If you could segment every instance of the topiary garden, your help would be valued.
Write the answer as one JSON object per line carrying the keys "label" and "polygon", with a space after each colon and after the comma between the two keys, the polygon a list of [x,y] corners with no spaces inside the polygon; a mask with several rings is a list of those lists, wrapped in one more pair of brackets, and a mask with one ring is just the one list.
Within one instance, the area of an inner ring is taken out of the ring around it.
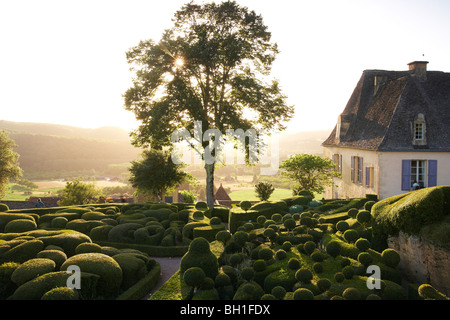
{"label": "topiary garden", "polygon": [[[330,200],[314,201],[307,193],[279,201],[266,201],[255,204],[244,202],[231,210],[218,206],[211,210],[202,203],[192,204],[124,204],[66,207],[0,212],[0,299],[36,299],[141,299],[151,290],[159,279],[161,267],[152,257],[165,256],[181,256],[180,269],[149,298],[153,300],[363,300],[448,299],[428,284],[411,284],[405,288],[403,276],[399,270],[400,256],[395,250],[388,248],[380,231],[386,228],[380,213],[373,211],[384,207],[372,197],[344,200]],[[71,289],[67,287],[68,269],[72,264],[81,268],[81,290]],[[370,266],[376,265],[381,272],[381,279],[373,279]],[[380,283],[374,287],[368,283]]]}

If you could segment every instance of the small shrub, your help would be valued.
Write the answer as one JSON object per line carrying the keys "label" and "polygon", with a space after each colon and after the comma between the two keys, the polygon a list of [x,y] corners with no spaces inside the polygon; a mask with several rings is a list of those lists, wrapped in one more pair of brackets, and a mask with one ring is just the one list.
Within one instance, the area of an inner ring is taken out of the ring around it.
{"label": "small shrub", "polygon": [[326,252],[331,256],[334,258],[335,258],[339,255],[341,250],[341,246],[339,242],[335,240],[331,240],[326,246]]}
{"label": "small shrub", "polygon": [[319,279],[316,284],[320,291],[323,292],[327,291],[331,286],[331,282],[330,280],[326,278],[321,278],[323,279]]}
{"label": "small shrub", "polygon": [[281,300],[285,297],[286,293],[286,289],[284,287],[280,286],[274,286],[276,287],[272,288],[271,293],[276,299]]}
{"label": "small shrub", "polygon": [[319,262],[317,262],[313,264],[313,271],[317,274],[319,274],[323,272],[323,265]]}
{"label": "small shrub", "polygon": [[397,267],[400,261],[400,256],[398,252],[396,250],[388,248],[388,249],[383,250],[382,255],[381,253],[382,261],[383,263],[390,267],[395,268]]}
{"label": "small shrub", "polygon": [[355,230],[353,229],[349,229],[345,231],[343,236],[346,241],[350,243],[354,243],[359,237],[359,233]]}
{"label": "small shrub", "polygon": [[353,267],[349,265],[348,265],[344,267],[343,266],[342,272],[344,275],[346,279],[351,279],[354,275],[355,272],[354,271]]}
{"label": "small shrub", "polygon": [[345,300],[360,300],[361,298],[361,294],[359,290],[355,288],[351,287],[350,287],[348,288],[347,288],[343,291],[342,296]]}
{"label": "small shrub", "polygon": [[275,256],[276,260],[280,261],[286,259],[287,255],[286,251],[282,250],[284,249],[280,249],[276,251]]}
{"label": "small shrub", "polygon": [[418,289],[418,293],[420,297],[426,300],[449,300],[445,295],[435,289],[435,288],[428,284],[421,284]]}
{"label": "small shrub", "polygon": [[363,238],[359,238],[355,243],[355,246],[361,251],[367,251],[370,247],[371,244],[370,243],[367,239]]}
{"label": "small shrub", "polygon": [[300,268],[295,274],[295,278],[299,281],[306,284],[311,282],[310,281],[312,280],[313,276],[312,272],[307,268]]}
{"label": "small shrub", "polygon": [[23,263],[12,273],[11,278],[12,281],[19,286],[26,282],[31,280],[42,274],[48,273],[54,271],[56,265],[54,261],[49,259],[41,258],[34,258],[36,259],[31,259]]}
{"label": "small shrub", "polygon": [[345,277],[343,273],[341,272],[336,272],[334,276],[334,280],[338,283],[342,283],[345,279]]}
{"label": "small shrub", "polygon": [[249,201],[243,200],[245,201],[241,201],[239,205],[242,210],[247,211],[252,207],[252,203]]}
{"label": "small shrub", "polygon": [[370,211],[372,207],[376,202],[376,201],[371,200],[367,202],[364,205],[364,209]]}
{"label": "small shrub", "polygon": [[372,218],[370,211],[366,210],[360,210],[358,213],[356,218],[358,222],[359,222],[364,225],[365,224],[369,222]]}
{"label": "small shrub", "polygon": [[312,300],[314,299],[314,295],[312,291],[308,289],[304,288],[300,288],[296,290],[295,290],[293,295],[293,299],[296,300]]}
{"label": "small shrub", "polygon": [[266,264],[264,260],[262,259],[258,259],[253,262],[253,267],[256,272],[261,272],[265,270],[266,268]]}
{"label": "small shrub", "polygon": [[6,233],[20,233],[37,229],[37,225],[34,220],[26,219],[17,219],[11,221],[6,224],[4,231]]}
{"label": "small shrub", "polygon": [[249,281],[251,281],[253,279],[255,271],[252,267],[245,267],[241,272],[241,276],[244,280]]}
{"label": "small shrub", "polygon": [[77,291],[73,289],[66,287],[56,287],[45,293],[41,298],[41,300],[79,300],[79,295]]}
{"label": "small shrub", "polygon": [[206,277],[206,275],[202,268],[198,267],[191,267],[186,270],[183,274],[183,279],[187,285],[192,287],[197,288],[202,284]]}
{"label": "small shrub", "polygon": [[272,249],[265,247],[266,248],[262,248],[258,251],[258,255],[259,259],[261,259],[265,261],[273,259],[273,256],[274,254]]}
{"label": "small shrub", "polygon": [[222,272],[220,274],[219,272],[214,281],[216,287],[223,287],[227,286],[231,284],[231,280],[229,276],[226,274]]}
{"label": "small shrub", "polygon": [[285,241],[284,243],[283,241],[282,248],[282,249],[286,251],[287,252],[289,252],[290,251],[292,247],[292,243],[289,241]]}
{"label": "small shrub", "polygon": [[352,218],[356,218],[357,214],[358,214],[359,210],[355,208],[352,208],[348,210],[347,215],[351,217]]}
{"label": "small shrub", "polygon": [[297,270],[301,267],[301,263],[299,259],[295,258],[290,258],[288,262],[288,268],[292,270]]}
{"label": "small shrub", "polygon": [[100,245],[93,243],[82,243],[75,248],[75,252],[76,254],[89,253],[102,253],[102,249]]}
{"label": "small shrub", "polygon": [[343,220],[342,220],[336,223],[336,230],[341,231],[339,232],[344,232],[349,229],[349,225],[347,221]]}
{"label": "small shrub", "polygon": [[316,244],[312,241],[308,241],[304,244],[303,248],[305,252],[309,255],[316,249]]}
{"label": "small shrub", "polygon": [[367,252],[363,252],[359,253],[357,258],[360,263],[367,267],[368,266],[373,262],[373,259],[371,255]]}
{"label": "small shrub", "polygon": [[53,260],[55,263],[55,269],[59,270],[60,266],[66,261],[67,257],[67,256],[63,251],[59,250],[51,250],[46,249],[48,250],[44,250],[40,251],[37,255],[37,258],[44,258]]}
{"label": "small shrub", "polygon": [[195,208],[198,210],[204,210],[208,209],[208,206],[206,202],[202,201],[198,201],[195,205]]}

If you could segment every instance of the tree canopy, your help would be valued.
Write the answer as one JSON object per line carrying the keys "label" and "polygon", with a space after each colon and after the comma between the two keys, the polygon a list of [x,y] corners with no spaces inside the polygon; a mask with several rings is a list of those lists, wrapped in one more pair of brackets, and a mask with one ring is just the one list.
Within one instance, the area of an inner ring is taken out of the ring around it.
{"label": "tree canopy", "polygon": [[333,178],[341,175],[336,169],[336,165],[332,160],[315,155],[305,154],[297,154],[282,162],[280,166],[281,172],[284,175],[290,178],[298,184],[298,186],[293,186],[312,192],[320,193],[324,191],[325,186],[329,186],[334,185]]}
{"label": "tree canopy", "polygon": [[6,192],[6,188],[9,182],[9,179],[20,177],[22,175],[22,171],[18,163],[19,155],[12,150],[16,146],[13,140],[10,139],[6,131],[0,130],[0,198],[4,196]]}
{"label": "tree canopy", "polygon": [[[125,108],[133,112],[141,124],[132,134],[134,144],[138,146],[149,146],[156,148],[171,145],[171,134],[177,130],[185,129],[194,137],[194,122],[201,122],[203,133],[209,129],[216,129],[224,135],[227,129],[257,130],[260,134],[285,129],[285,124],[293,115],[293,106],[288,106],[278,81],[269,79],[272,64],[278,52],[277,44],[271,42],[271,35],[261,16],[245,7],[241,7],[234,1],[227,1],[220,4],[208,3],[200,5],[188,3],[175,13],[173,26],[164,32],[158,43],[151,39],[141,42],[127,52],[127,59],[135,75],[132,86],[124,94]],[[207,198],[208,206],[213,204],[214,163],[205,163]],[[207,137],[198,136],[190,142],[192,147],[196,146],[202,157],[211,140]]]}
{"label": "tree canopy", "polygon": [[167,190],[191,178],[190,175],[182,170],[182,166],[174,163],[171,159],[171,154],[169,150],[160,150],[148,149],[143,152],[140,159],[132,162],[129,170],[131,174],[131,176],[129,180],[132,185],[138,189],[138,192],[149,193],[162,201]]}

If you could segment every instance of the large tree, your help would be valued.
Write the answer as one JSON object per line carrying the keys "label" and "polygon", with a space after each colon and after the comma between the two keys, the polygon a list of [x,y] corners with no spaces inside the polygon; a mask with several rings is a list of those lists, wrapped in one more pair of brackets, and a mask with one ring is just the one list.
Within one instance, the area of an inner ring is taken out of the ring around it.
{"label": "large tree", "polygon": [[14,141],[9,138],[8,133],[0,129],[0,199],[4,196],[6,192],[6,188],[8,184],[10,179],[18,178],[22,175],[22,171],[18,163],[19,156],[13,149],[16,145]]}
{"label": "large tree", "polygon": [[[293,116],[293,107],[288,105],[277,81],[269,79],[272,64],[278,52],[277,45],[271,41],[271,35],[261,16],[245,7],[240,6],[234,1],[227,1],[220,4],[211,3],[199,5],[191,2],[175,13],[173,27],[165,31],[158,43],[152,40],[142,41],[127,52],[127,59],[135,74],[133,86],[124,93],[125,108],[135,113],[136,119],[142,123],[132,134],[134,145],[160,148],[171,144],[171,135],[175,130],[186,129],[195,140],[189,142],[202,156],[205,161],[207,204],[213,207],[214,162],[206,161],[205,152],[211,151],[210,138],[195,134],[195,122],[201,123],[203,133],[212,128],[225,135],[227,129],[255,129],[260,135],[283,130],[287,121]],[[212,150],[211,156],[216,157],[218,148]]]}
{"label": "large tree", "polygon": [[171,154],[169,150],[162,150],[148,149],[143,152],[140,159],[131,162],[131,166],[129,170],[131,174],[129,181],[140,192],[149,193],[162,201],[167,190],[193,177],[182,170],[182,166],[174,163],[171,158]]}
{"label": "large tree", "polygon": [[296,183],[293,187],[294,193],[295,194],[295,190],[307,190],[311,192],[320,193],[324,191],[325,186],[330,186],[334,184],[333,178],[342,176],[336,169],[336,165],[332,160],[315,155],[307,154],[297,154],[292,156],[287,160],[283,161],[280,166],[281,174],[290,178]]}

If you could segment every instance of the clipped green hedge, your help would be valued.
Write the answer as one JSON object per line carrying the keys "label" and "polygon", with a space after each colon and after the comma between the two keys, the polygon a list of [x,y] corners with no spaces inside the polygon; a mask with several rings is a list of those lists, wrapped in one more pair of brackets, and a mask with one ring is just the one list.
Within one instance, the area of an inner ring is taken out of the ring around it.
{"label": "clipped green hedge", "polygon": [[413,235],[418,235],[422,227],[444,220],[444,215],[449,214],[450,210],[450,186],[439,186],[437,187],[425,188],[385,199],[378,202],[372,206],[371,213],[375,220],[377,231],[383,234],[392,235],[396,235],[401,231]]}

